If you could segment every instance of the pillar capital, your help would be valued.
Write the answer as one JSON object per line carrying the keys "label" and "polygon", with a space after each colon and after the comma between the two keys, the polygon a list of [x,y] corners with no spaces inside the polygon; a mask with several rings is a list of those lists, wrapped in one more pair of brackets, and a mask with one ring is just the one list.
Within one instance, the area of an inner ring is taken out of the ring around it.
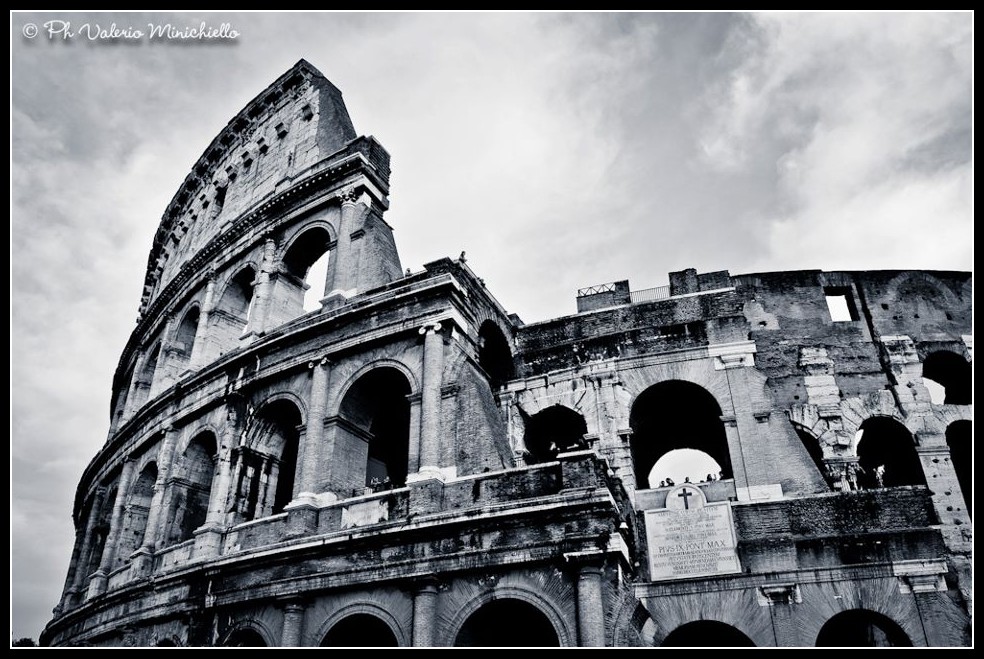
{"label": "pillar capital", "polygon": [[426,335],[440,333],[443,329],[443,325],[438,321],[433,321],[425,323],[422,327],[419,328],[418,333],[421,335]]}

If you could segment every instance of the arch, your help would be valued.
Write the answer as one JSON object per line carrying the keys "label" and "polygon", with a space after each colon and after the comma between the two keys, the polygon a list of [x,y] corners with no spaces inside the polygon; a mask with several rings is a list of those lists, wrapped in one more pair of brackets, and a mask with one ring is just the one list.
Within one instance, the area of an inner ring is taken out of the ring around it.
{"label": "arch", "polygon": [[346,462],[338,473],[346,475],[348,488],[355,494],[362,494],[365,488],[381,489],[405,486],[408,470],[410,427],[410,404],[411,384],[400,370],[389,366],[378,366],[365,372],[349,386],[342,397],[338,415],[340,419],[336,433],[336,456],[342,456]]}
{"label": "arch", "polygon": [[135,375],[135,380],[133,384],[134,411],[138,410],[150,398],[152,385],[157,368],[161,349],[161,344],[158,340],[146,354],[145,358],[139,369]]}
{"label": "arch", "polygon": [[170,545],[192,539],[195,530],[205,524],[207,516],[217,459],[217,440],[212,430],[205,430],[195,435],[183,452],[176,476],[171,485],[171,496],[168,513],[170,527],[167,538]]}
{"label": "arch", "polygon": [[222,645],[229,647],[268,647],[270,644],[265,636],[255,628],[251,626],[242,626],[235,629],[228,634]]}
{"label": "arch", "polygon": [[[721,418],[721,407],[712,394],[699,385],[684,380],[666,380],[649,387],[636,398],[631,408],[629,422],[633,431],[630,444],[638,489],[655,486],[649,479],[652,469],[661,458],[671,451],[679,449],[692,449],[706,454],[720,466],[720,478],[728,479],[734,477],[725,428]],[[696,472],[698,478],[704,474]]]}
{"label": "arch", "polygon": [[212,340],[217,346],[220,355],[235,349],[241,336],[247,330],[254,300],[254,285],[256,277],[256,269],[251,265],[246,265],[229,279],[211,314],[209,315],[210,323],[209,333]]}
{"label": "arch", "polygon": [[251,417],[244,444],[234,449],[234,458],[237,468],[234,478],[235,495],[234,509],[241,522],[280,513],[293,497],[302,419],[300,411],[292,401],[285,398],[279,398],[264,405]]}
{"label": "arch", "polygon": [[539,613],[547,618],[558,639],[558,644],[565,647],[576,645],[576,631],[568,629],[566,620],[570,620],[570,613],[562,611],[551,601],[535,590],[529,587],[507,586],[498,586],[494,590],[485,592],[467,602],[454,616],[452,620],[448,625],[450,632],[447,638],[449,644],[453,644],[467,621],[476,611],[492,601],[505,600],[514,600],[524,602]]}
{"label": "arch", "polygon": [[820,473],[825,475],[827,473],[823,457],[823,449],[817,436],[805,427],[791,420],[790,423],[804,447],[816,466]]}
{"label": "arch", "polygon": [[534,464],[551,461],[561,452],[574,449],[587,448],[584,437],[587,432],[586,422],[582,415],[567,407],[558,404],[546,408],[528,418],[525,423],[524,442],[528,451],[527,464]]}
{"label": "arch", "polygon": [[754,647],[755,643],[745,634],[737,628],[724,622],[712,620],[699,620],[686,623],[676,628],[667,635],[661,643],[661,647]]}
{"label": "arch", "polygon": [[912,435],[902,423],[892,417],[880,416],[868,417],[860,426],[856,438],[856,453],[859,459],[858,487],[862,489],[908,485],[925,485],[926,481],[922,466],[915,448],[915,443]]}
{"label": "arch", "polygon": [[197,332],[200,318],[200,309],[198,305],[194,303],[185,313],[176,330],[172,345],[178,366],[187,365],[190,361]]}
{"label": "arch", "polygon": [[958,480],[968,514],[972,514],[972,498],[973,486],[972,463],[972,422],[968,420],[959,420],[950,424],[946,429],[946,440],[949,448],[951,462]]}
{"label": "arch", "polygon": [[137,478],[132,485],[125,501],[124,515],[117,553],[117,564],[123,564],[128,560],[131,554],[143,544],[147,532],[154,533],[154,529],[148,529],[147,525],[150,507],[158,474],[157,464],[153,461],[148,461],[141,470]]}
{"label": "arch", "polygon": [[396,647],[400,645],[398,639],[388,623],[378,616],[368,613],[354,613],[343,618],[337,622],[329,629],[320,642],[320,647]]}
{"label": "arch", "polygon": [[277,297],[288,311],[279,321],[284,322],[304,313],[321,308],[320,300],[325,297],[329,271],[330,249],[333,243],[332,235],[326,227],[319,224],[314,224],[299,231],[291,240],[284,251],[281,260],[286,277],[280,282]]}
{"label": "arch", "polygon": [[410,645],[410,639],[403,631],[398,621],[388,609],[374,602],[364,601],[359,601],[345,605],[327,617],[312,638],[321,639],[320,646],[326,647],[327,637],[332,628],[345,619],[357,615],[369,616],[379,620],[386,625],[390,634],[396,639],[396,645],[401,647]]}
{"label": "arch", "polygon": [[486,374],[493,389],[497,389],[516,376],[512,353],[507,340],[501,329],[491,320],[485,320],[479,328],[478,357],[479,365]]}
{"label": "arch", "polygon": [[940,350],[929,354],[923,361],[922,375],[925,380],[929,380],[936,383],[944,389],[944,404],[952,404],[967,405],[972,404],[972,374],[971,364],[961,356],[953,352],[945,350]]}
{"label": "arch", "polygon": [[885,615],[866,609],[852,609],[835,614],[821,627],[815,643],[816,647],[912,647],[912,642],[901,626]]}
{"label": "arch", "polygon": [[[559,633],[547,615],[535,605],[521,599],[511,598],[497,598],[486,602],[469,614],[454,636],[454,647],[510,647],[514,646],[535,647],[557,647],[561,645]],[[516,622],[508,626],[509,632],[503,634],[503,623],[506,619]]]}

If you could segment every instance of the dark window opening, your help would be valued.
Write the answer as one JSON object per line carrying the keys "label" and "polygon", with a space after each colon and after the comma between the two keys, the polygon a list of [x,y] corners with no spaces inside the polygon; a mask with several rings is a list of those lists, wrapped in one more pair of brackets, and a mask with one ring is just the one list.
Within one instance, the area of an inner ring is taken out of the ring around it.
{"label": "dark window opening", "polygon": [[526,420],[524,440],[528,453],[526,460],[528,464],[536,464],[553,460],[562,452],[587,448],[584,437],[587,432],[586,422],[580,414],[564,406],[554,405],[535,414]]}
{"label": "dark window opening", "polygon": [[[498,599],[485,604],[469,616],[458,633],[454,643],[454,647],[559,647],[560,643],[557,633],[547,616],[532,604],[516,599]],[[508,620],[517,622],[509,626],[508,633],[504,631],[503,622]]]}
{"label": "dark window opening", "polygon": [[514,377],[514,366],[512,354],[505,336],[495,323],[487,319],[481,326],[479,332],[479,364],[488,377],[493,390],[499,388]]}
{"label": "dark window opening", "polygon": [[265,405],[254,415],[248,428],[246,445],[238,448],[234,453],[236,469],[234,510],[242,521],[247,521],[283,512],[284,507],[293,499],[298,448],[302,418],[300,412],[294,403],[286,400],[280,400]]}
{"label": "dark window opening", "polygon": [[858,487],[862,489],[926,484],[925,478],[912,435],[904,425],[891,417],[870,417],[862,423],[858,433],[856,453],[859,459]]}
{"label": "dark window opening", "polygon": [[876,612],[860,609],[855,609],[836,614],[823,625],[816,640],[816,647],[911,647],[912,643],[902,628],[889,618]]}
{"label": "dark window opening", "polygon": [[329,267],[331,237],[324,227],[312,227],[296,238],[287,250],[282,261],[285,268],[294,280],[286,283],[288,290],[284,293],[292,299],[288,306],[298,315],[321,308],[321,300],[325,297]]}
{"label": "dark window opening", "polygon": [[[941,400],[937,397],[933,398],[933,403],[968,405],[972,403],[972,383],[971,364],[961,356],[946,350],[930,353],[923,362],[923,378],[939,385],[943,390]],[[934,391],[928,382],[927,387],[932,395]]]}
{"label": "dark window opening", "polygon": [[754,647],[755,645],[749,637],[736,628],[723,622],[708,620],[700,620],[681,625],[668,634],[661,644],[662,647]]}
{"label": "dark window opening", "polygon": [[387,623],[374,615],[363,613],[357,613],[344,618],[331,628],[320,643],[320,647],[398,647],[399,643],[394,633]]}

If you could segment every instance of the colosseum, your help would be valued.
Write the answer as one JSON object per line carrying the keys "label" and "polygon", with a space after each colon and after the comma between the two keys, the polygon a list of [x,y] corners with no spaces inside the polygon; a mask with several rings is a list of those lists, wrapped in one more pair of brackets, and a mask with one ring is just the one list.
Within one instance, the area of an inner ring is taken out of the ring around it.
{"label": "colosseum", "polygon": [[390,155],[375,138],[357,135],[338,89],[303,59],[243,108],[205,150],[163,214],[149,257],[138,322],[121,355],[113,384],[108,439],[83,472],[74,504],[76,539],[64,590],[40,642],[58,646],[958,646],[970,644],[972,605],[971,441],[972,277],[965,271],[670,272],[668,286],[636,290],[623,280],[580,290],[574,315],[528,324],[506,310],[462,258],[434,260],[415,273],[403,268],[387,222]]}

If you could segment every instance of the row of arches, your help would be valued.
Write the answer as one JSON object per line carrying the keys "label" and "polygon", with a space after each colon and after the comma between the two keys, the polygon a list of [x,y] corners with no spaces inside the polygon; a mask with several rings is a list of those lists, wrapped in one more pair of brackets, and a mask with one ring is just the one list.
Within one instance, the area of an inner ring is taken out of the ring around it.
{"label": "row of arches", "polygon": [[306,229],[291,239],[279,260],[269,268],[275,273],[270,284],[271,307],[263,320],[268,327],[256,327],[255,310],[261,267],[254,263],[245,264],[220,283],[210,299],[203,288],[178,314],[177,325],[169,335],[163,333],[149,342],[149,347],[131,366],[124,376],[114,411],[117,420],[137,410],[168,382],[177,380],[185,370],[197,368],[238,347],[240,338],[250,330],[266,330],[321,307],[321,300],[325,297],[329,274],[331,235],[325,226],[316,225]]}
{"label": "row of arches", "polygon": [[[469,616],[454,636],[453,645],[457,647],[557,647],[561,645],[560,636],[550,619],[533,604],[519,599],[503,598],[486,603]],[[852,609],[833,615],[820,629],[813,645],[820,647],[912,647],[912,641],[899,624],[883,614],[865,609]],[[395,647],[400,645],[397,635],[387,621],[370,613],[354,613],[335,623],[318,643],[323,647]],[[659,644],[663,647],[754,647],[755,642],[734,626],[716,620],[699,620],[684,624],[670,631]],[[224,639],[223,646],[263,647],[269,644],[259,631],[247,626],[234,630]],[[508,626],[508,633],[504,633],[504,621],[523,621]]]}

